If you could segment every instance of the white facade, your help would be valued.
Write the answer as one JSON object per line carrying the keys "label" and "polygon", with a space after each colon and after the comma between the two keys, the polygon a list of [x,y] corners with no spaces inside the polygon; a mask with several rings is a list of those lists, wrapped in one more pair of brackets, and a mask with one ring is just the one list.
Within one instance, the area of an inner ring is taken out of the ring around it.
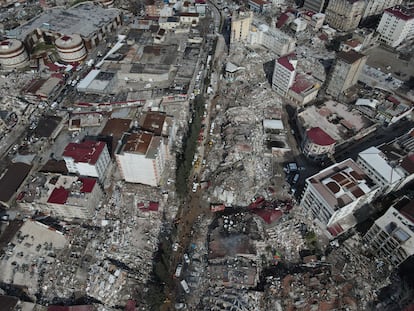
{"label": "white facade", "polygon": [[389,192],[397,188],[405,179],[405,175],[403,171],[397,164],[393,165],[386,160],[384,155],[377,147],[371,147],[359,153],[357,161],[358,164],[371,179],[381,187],[384,194]]}
{"label": "white facade", "polygon": [[402,0],[365,0],[366,4],[366,5],[363,16],[364,19],[371,16],[382,14],[385,9],[398,5],[402,3]]}
{"label": "white facade", "polygon": [[378,259],[383,260],[392,266],[398,266],[408,258],[414,254],[414,224],[413,220],[414,216],[414,201],[404,198],[400,201],[408,201],[408,203],[398,210],[394,206],[390,207],[384,215],[376,220],[363,239],[365,247]]}
{"label": "white facade", "polygon": [[126,182],[146,184],[152,186],[158,186],[168,157],[168,144],[166,138],[155,136],[152,133],[143,132],[131,134],[126,144],[120,153],[115,156],[123,178]]}
{"label": "white facade", "polygon": [[288,55],[278,58],[275,62],[275,66],[273,74],[272,83],[272,87],[278,94],[282,96],[286,96],[290,87],[293,85],[295,79],[296,73],[295,69],[297,65],[296,55]]}
{"label": "white facade", "polygon": [[274,28],[270,28],[266,25],[261,25],[257,27],[253,27],[249,34],[248,43],[252,45],[262,45],[275,53],[280,56],[288,54],[294,51],[296,44],[296,40],[278,29]]}
{"label": "white facade", "polygon": [[63,159],[64,159],[69,172],[83,176],[95,177],[102,181],[103,181],[110,162],[110,157],[108,149],[105,142],[86,141],[81,143],[71,143],[67,145],[63,154]]}
{"label": "white facade", "polygon": [[84,44],[82,38],[78,35],[73,35],[69,36],[65,35],[55,40],[55,46],[57,50],[58,54],[62,61],[70,63],[71,62],[75,62],[80,61],[86,58],[87,52]]}
{"label": "white facade", "polygon": [[405,40],[414,36],[414,13],[410,12],[403,7],[395,7],[390,9],[386,9],[377,28],[377,30],[380,35],[379,40],[392,47],[396,47],[405,41]]}
{"label": "white facade", "polygon": [[372,201],[377,194],[380,188],[367,179],[364,173],[352,159],[348,159],[340,163],[333,165],[306,179],[305,187],[300,204],[301,208],[312,216],[323,229],[327,229],[331,226],[340,225],[342,233],[356,224],[356,220],[353,217],[353,213],[362,206]]}
{"label": "white facade", "polygon": [[8,39],[0,42],[0,64],[3,68],[8,69],[23,67],[28,64],[29,57],[27,52],[21,41],[13,39]]}

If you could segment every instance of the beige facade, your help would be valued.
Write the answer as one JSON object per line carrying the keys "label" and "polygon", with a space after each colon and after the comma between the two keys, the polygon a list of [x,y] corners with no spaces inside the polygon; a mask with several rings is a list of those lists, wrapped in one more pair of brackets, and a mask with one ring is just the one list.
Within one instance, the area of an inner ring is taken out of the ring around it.
{"label": "beige facade", "polygon": [[336,98],[337,98],[346,90],[357,83],[358,79],[367,59],[366,55],[353,51],[355,50],[351,50],[347,52],[340,52],[337,54],[337,58],[332,71],[328,79],[327,94],[331,95]]}
{"label": "beige facade", "polygon": [[242,42],[247,40],[249,36],[250,28],[252,22],[253,14],[252,12],[234,12],[232,17],[231,28],[231,36],[230,41],[231,43],[238,42]]}
{"label": "beige facade", "polygon": [[357,28],[364,12],[365,6],[365,2],[362,0],[331,0],[329,3],[325,13],[326,15],[326,22],[332,27],[342,31],[347,31],[352,30]]}

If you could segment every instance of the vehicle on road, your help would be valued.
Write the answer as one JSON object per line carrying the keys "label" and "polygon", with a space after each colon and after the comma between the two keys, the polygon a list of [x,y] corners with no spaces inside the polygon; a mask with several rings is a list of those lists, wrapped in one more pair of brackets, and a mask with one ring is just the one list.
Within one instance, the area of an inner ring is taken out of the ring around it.
{"label": "vehicle on road", "polygon": [[185,263],[190,264],[190,259],[188,255],[188,254],[185,253],[183,257],[184,257],[184,259]]}
{"label": "vehicle on road", "polygon": [[174,274],[176,278],[179,278],[181,275],[182,269],[182,265],[181,263],[177,265],[176,269],[175,274]]}

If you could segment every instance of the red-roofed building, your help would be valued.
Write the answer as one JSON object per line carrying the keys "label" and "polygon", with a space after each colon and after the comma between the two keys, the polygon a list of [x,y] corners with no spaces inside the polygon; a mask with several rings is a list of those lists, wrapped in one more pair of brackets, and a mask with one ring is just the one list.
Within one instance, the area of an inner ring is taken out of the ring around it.
{"label": "red-roofed building", "polygon": [[297,74],[294,82],[288,92],[288,98],[300,105],[304,105],[310,102],[315,99],[318,94],[320,87],[319,83],[316,82],[312,77],[307,75]]}
{"label": "red-roofed building", "polygon": [[275,65],[272,82],[272,87],[279,95],[286,96],[289,89],[293,84],[295,79],[296,73],[296,68],[297,62],[296,55],[293,53],[285,56],[280,57],[275,61]]}
{"label": "red-roofed building", "polygon": [[405,41],[405,39],[414,35],[414,9],[409,9],[405,7],[401,6],[395,6],[395,7],[386,9],[383,14],[379,24],[376,31],[380,34],[379,40],[384,43],[392,47],[396,47]]}
{"label": "red-roofed building", "polygon": [[262,13],[269,11],[271,8],[271,4],[273,4],[269,1],[259,0],[249,0],[248,2],[249,8],[253,11],[257,12]]}
{"label": "red-roofed building", "polygon": [[95,177],[101,180],[103,180],[110,162],[109,152],[105,142],[99,141],[85,141],[81,143],[69,143],[62,154],[69,172],[85,176]]}
{"label": "red-roofed building", "polygon": [[320,161],[325,159],[333,155],[336,141],[328,134],[322,129],[318,127],[314,127],[306,131],[302,148],[304,155],[313,160]]}
{"label": "red-roofed building", "polygon": [[68,219],[80,218],[81,219],[90,219],[94,216],[96,207],[98,206],[103,194],[100,186],[95,178],[71,176],[49,173],[38,173],[32,184],[28,186],[26,193],[18,202],[20,208],[27,211],[39,209],[45,214],[61,218]]}

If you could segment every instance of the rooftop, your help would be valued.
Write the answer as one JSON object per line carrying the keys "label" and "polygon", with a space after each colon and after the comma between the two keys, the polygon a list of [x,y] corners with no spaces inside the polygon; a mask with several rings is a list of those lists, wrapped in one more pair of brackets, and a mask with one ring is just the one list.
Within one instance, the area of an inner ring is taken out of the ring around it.
{"label": "rooftop", "polygon": [[67,157],[72,158],[76,162],[87,163],[91,165],[95,165],[99,157],[106,146],[106,143],[99,141],[85,141],[81,143],[69,143],[66,147],[63,153],[63,157]]}
{"label": "rooftop", "polygon": [[319,194],[333,210],[339,209],[353,202],[364,195],[370,192],[375,188],[372,182],[352,159],[348,159],[340,163],[335,164],[308,178],[307,181]]}
{"label": "rooftop", "polygon": [[339,59],[349,64],[352,64],[356,62],[364,57],[366,57],[364,54],[357,52],[353,50],[351,50],[347,52],[342,51],[337,53],[337,59]]}
{"label": "rooftop", "polygon": [[140,125],[143,130],[146,131],[151,132],[158,136],[162,135],[165,122],[167,115],[161,112],[146,112],[142,117],[140,121]]}
{"label": "rooftop", "polygon": [[328,146],[336,143],[334,142],[337,142],[324,131],[319,127],[315,127],[308,130],[307,130],[306,134],[308,139],[309,139],[314,143],[321,146]]}
{"label": "rooftop", "polygon": [[43,29],[41,30],[67,35],[78,34],[85,38],[91,37],[93,33],[101,29],[107,24],[116,18],[121,12],[117,9],[106,9],[91,2],[84,2],[67,9],[60,7],[48,9],[42,14],[37,16],[25,24],[18,27],[10,31],[9,35],[14,36],[22,40],[26,39],[26,36],[36,29]]}
{"label": "rooftop", "polygon": [[9,201],[19,188],[28,175],[31,170],[32,166],[24,163],[16,162],[18,163],[13,163],[8,166],[6,172],[0,180],[0,201],[5,203]]}
{"label": "rooftop", "polygon": [[123,149],[124,152],[128,152],[137,153],[145,155],[147,152],[150,144],[153,137],[152,133],[145,132],[142,132],[138,133],[134,133],[130,134],[126,143]]}
{"label": "rooftop", "polygon": [[384,13],[385,12],[386,12],[398,18],[406,21],[414,18],[414,9],[410,9],[403,6],[396,6],[394,7],[385,9]]}
{"label": "rooftop", "polygon": [[295,65],[290,61],[295,60],[296,60],[296,55],[294,53],[278,58],[277,61],[278,63],[287,69],[292,72],[295,71]]}

